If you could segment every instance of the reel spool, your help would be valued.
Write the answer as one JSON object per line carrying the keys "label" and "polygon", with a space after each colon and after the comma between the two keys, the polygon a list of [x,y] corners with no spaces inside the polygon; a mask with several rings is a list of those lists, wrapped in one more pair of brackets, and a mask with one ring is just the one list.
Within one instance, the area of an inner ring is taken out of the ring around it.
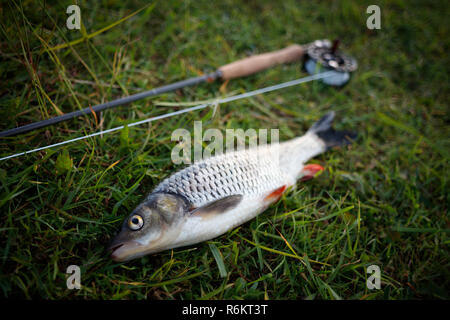
{"label": "reel spool", "polygon": [[350,73],[357,69],[357,63],[355,59],[336,50],[339,43],[337,39],[332,43],[328,40],[317,40],[307,47],[307,57],[304,66],[306,71],[310,74],[314,74],[329,71],[334,71],[335,74],[322,79],[325,84],[338,87],[345,85],[350,80]]}

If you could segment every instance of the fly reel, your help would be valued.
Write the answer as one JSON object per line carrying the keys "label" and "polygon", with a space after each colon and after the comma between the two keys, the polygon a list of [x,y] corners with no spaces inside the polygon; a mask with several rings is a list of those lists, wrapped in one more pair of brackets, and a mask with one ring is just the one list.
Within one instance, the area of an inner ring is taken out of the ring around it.
{"label": "fly reel", "polygon": [[318,40],[310,44],[307,48],[306,60],[304,66],[305,70],[310,74],[314,74],[329,71],[334,71],[332,75],[322,79],[325,84],[338,87],[345,85],[349,81],[351,72],[355,71],[357,68],[357,63],[355,59],[337,50],[339,42],[337,39],[332,43],[328,40]]}

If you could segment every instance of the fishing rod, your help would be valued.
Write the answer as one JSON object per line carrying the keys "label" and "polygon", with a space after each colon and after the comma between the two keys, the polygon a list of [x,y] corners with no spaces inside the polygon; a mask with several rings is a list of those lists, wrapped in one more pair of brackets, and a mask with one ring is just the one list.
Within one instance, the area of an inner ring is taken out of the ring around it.
{"label": "fishing rod", "polygon": [[[309,76],[274,85],[241,94],[214,100],[211,102],[149,118],[126,125],[130,127],[202,109],[212,105],[216,105],[238,100],[273,91],[317,80],[321,80],[326,84],[333,86],[343,86],[350,80],[350,73],[357,69],[357,65],[356,60],[337,51],[337,42],[335,41],[332,46],[328,40],[318,40],[308,47],[307,56],[305,63],[305,70],[312,75]],[[227,77],[233,77],[238,75],[255,73],[256,68],[267,68],[270,62],[266,58],[274,54],[273,52],[251,57],[229,64],[230,68],[221,69],[217,70],[221,72],[229,70]],[[59,146],[123,129],[126,126],[122,125],[117,127],[97,132],[87,135],[19,153],[0,158],[1,161]],[[266,61],[265,64],[260,63],[250,68],[241,62],[245,61],[254,62],[253,58],[257,58],[262,61]],[[274,65],[273,59],[270,64]],[[243,68],[246,70],[241,70],[238,68]],[[149,92],[142,92],[144,94]]]}
{"label": "fishing rod", "polygon": [[197,77],[191,78],[150,90],[135,94],[83,109],[40,121],[35,122],[0,132],[0,137],[5,137],[17,135],[72,119],[83,115],[87,115],[130,103],[142,99],[173,91],[205,82],[212,82],[218,79],[227,80],[248,76],[277,65],[296,61],[306,57],[305,69],[308,73],[313,74],[318,70],[334,70],[336,75],[322,79],[326,84],[334,86],[341,86],[349,81],[350,75],[357,67],[356,60],[336,50],[339,42],[335,40],[333,44],[328,40],[317,40],[311,43],[303,45],[294,44],[283,49],[275,51],[252,56],[230,63],[219,68],[215,72]]}
{"label": "fishing rod", "polygon": [[[184,109],[154,117],[149,118],[128,124],[126,126],[131,127],[170,117],[202,109],[212,105],[216,105],[251,97],[260,94],[277,90],[320,79],[324,81],[337,76],[335,71],[325,71],[301,78],[282,83],[248,92],[220,99],[207,103]],[[97,132],[61,142],[14,154],[0,158],[1,161],[17,157],[23,155],[28,154],[78,141],[104,134],[109,133],[123,129],[126,125],[122,125],[117,127]]]}

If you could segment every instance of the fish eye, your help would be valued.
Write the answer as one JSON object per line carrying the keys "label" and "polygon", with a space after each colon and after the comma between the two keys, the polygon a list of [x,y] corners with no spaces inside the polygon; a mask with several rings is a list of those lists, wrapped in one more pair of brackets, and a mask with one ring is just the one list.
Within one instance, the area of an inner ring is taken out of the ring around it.
{"label": "fish eye", "polygon": [[143,227],[144,223],[144,222],[143,218],[139,215],[136,214],[136,215],[131,216],[128,222],[128,226],[131,230],[135,231],[139,230]]}

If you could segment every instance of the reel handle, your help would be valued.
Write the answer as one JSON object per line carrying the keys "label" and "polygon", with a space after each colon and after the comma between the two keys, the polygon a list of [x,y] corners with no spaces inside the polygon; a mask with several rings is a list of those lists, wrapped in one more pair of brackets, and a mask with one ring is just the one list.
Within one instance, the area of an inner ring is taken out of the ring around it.
{"label": "reel handle", "polygon": [[293,44],[283,49],[275,51],[252,56],[227,64],[218,69],[221,73],[221,77],[223,80],[227,80],[247,76],[269,68],[276,65],[300,60],[305,55],[306,51],[301,45]]}

